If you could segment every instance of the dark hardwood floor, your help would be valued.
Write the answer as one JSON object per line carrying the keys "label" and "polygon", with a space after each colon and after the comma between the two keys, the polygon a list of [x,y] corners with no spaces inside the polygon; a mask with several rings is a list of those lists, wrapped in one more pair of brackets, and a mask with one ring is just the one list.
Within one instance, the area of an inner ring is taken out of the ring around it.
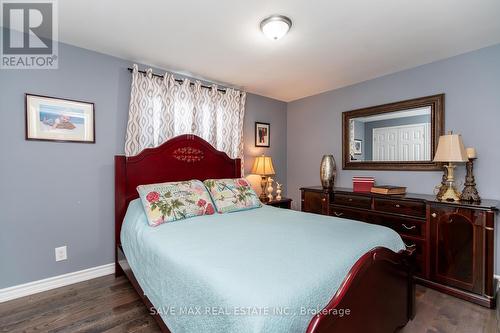
{"label": "dark hardwood floor", "polygon": [[[100,278],[45,292],[7,302],[0,303],[0,332],[146,332],[158,332],[160,331],[128,281],[123,277],[116,279],[112,275]],[[437,292],[417,285],[417,317],[400,332],[407,333],[490,333],[500,332],[497,311],[484,308]],[[365,333],[370,333],[368,327]]]}
{"label": "dark hardwood floor", "polygon": [[416,307],[417,310],[415,319],[407,324],[399,333],[496,333],[500,332],[500,320],[498,310],[491,310],[453,297],[419,285],[417,285]]}

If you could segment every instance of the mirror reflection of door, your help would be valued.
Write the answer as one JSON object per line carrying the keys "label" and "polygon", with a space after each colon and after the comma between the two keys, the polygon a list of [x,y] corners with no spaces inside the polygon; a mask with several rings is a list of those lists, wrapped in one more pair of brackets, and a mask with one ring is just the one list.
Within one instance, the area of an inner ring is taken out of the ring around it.
{"label": "mirror reflection of door", "polygon": [[362,141],[362,154],[353,150],[356,146],[353,141],[351,156],[353,161],[431,161],[431,106],[428,107],[418,108],[363,117],[352,118],[353,123],[351,139],[357,144]]}
{"label": "mirror reflection of door", "polygon": [[373,128],[373,161],[430,161],[430,136],[429,131],[430,123],[420,123],[422,124],[406,125],[389,127]]}

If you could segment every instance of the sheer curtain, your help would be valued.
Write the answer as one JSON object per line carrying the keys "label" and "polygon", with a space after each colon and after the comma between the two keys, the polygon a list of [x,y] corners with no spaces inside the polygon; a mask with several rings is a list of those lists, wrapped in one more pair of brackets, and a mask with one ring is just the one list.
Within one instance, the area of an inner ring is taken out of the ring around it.
{"label": "sheer curtain", "polygon": [[193,86],[188,78],[181,83],[176,82],[174,76],[167,72],[163,77],[153,76],[151,68],[147,70],[145,74],[139,72],[136,64],[133,69],[129,114],[125,146],[125,155],[130,156],[136,155],[146,148],[155,147],[176,136],[183,134],[194,134],[206,140],[218,150],[223,151],[231,158],[243,158],[243,122],[245,110],[246,93],[227,88],[225,92],[218,91],[216,85],[212,85],[211,89],[203,88],[200,82],[196,81]]}

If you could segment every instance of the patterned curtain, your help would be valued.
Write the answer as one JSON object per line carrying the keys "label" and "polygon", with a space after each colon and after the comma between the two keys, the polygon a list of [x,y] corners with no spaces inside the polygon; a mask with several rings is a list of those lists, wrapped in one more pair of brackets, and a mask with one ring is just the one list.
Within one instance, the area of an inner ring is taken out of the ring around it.
{"label": "patterned curtain", "polygon": [[243,122],[245,110],[246,93],[227,88],[225,93],[218,91],[216,85],[212,85],[211,89],[202,88],[201,83],[197,80],[193,86],[188,78],[179,84],[169,72],[162,77],[153,76],[151,68],[147,70],[145,74],[138,72],[138,68],[135,64],[133,70],[129,114],[125,146],[125,155],[130,156],[136,155],[146,148],[155,147],[176,136],[183,134],[194,134],[201,137],[214,146],[217,150],[224,151],[231,158],[243,158]]}

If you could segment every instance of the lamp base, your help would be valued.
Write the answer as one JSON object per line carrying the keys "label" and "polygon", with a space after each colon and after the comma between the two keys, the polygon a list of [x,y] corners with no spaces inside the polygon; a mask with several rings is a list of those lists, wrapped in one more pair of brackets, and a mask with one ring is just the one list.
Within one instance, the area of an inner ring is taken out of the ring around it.
{"label": "lamp base", "polygon": [[442,188],[441,187],[442,193],[442,195],[440,190],[441,197],[438,196],[438,199],[442,201],[460,201],[460,192],[455,188],[454,179],[454,172],[455,166],[454,164],[450,162],[449,164],[444,167],[447,169],[447,178]]}
{"label": "lamp base", "polygon": [[443,193],[440,199],[442,201],[459,201],[461,200],[460,196],[460,192],[457,190],[453,184],[454,183],[448,183],[445,188]]}
{"label": "lamp base", "polygon": [[443,172],[441,183],[436,187],[437,191],[437,192],[436,196],[437,200],[442,200],[443,194],[445,193],[447,186],[446,187],[446,182],[448,175],[448,169],[445,167],[443,167],[444,173]]}
{"label": "lamp base", "polygon": [[263,202],[268,202],[269,200],[269,199],[266,193],[266,189],[268,176],[261,176],[261,192],[259,196],[260,201]]}

